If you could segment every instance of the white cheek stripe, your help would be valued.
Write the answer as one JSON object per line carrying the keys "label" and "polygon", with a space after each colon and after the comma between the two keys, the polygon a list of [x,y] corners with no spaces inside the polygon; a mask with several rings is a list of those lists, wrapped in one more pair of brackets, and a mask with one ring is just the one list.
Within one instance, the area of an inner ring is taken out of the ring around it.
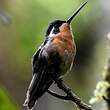
{"label": "white cheek stripe", "polygon": [[53,27],[49,35],[49,37],[52,37],[56,34],[53,34],[54,28],[55,27]]}

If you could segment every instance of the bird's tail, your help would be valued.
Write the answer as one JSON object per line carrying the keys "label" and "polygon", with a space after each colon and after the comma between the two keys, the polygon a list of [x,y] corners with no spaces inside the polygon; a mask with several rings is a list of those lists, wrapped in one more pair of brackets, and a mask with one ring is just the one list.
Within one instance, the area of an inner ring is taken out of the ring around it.
{"label": "bird's tail", "polygon": [[50,79],[52,78],[49,78],[48,74],[47,69],[48,68],[44,67],[38,71],[40,72],[38,73],[33,75],[33,77],[30,84],[27,92],[26,99],[23,105],[28,107],[28,109],[34,108],[33,107],[35,103],[38,99],[39,97],[43,95],[53,82],[54,81]]}
{"label": "bird's tail", "polygon": [[33,85],[36,78],[37,77],[35,73],[33,76],[30,84],[26,94],[26,98],[24,104],[22,105],[28,107],[28,109],[30,109],[34,106],[35,102],[33,101],[32,100],[30,104],[29,101],[30,103],[29,99],[30,101],[30,94],[32,86]]}

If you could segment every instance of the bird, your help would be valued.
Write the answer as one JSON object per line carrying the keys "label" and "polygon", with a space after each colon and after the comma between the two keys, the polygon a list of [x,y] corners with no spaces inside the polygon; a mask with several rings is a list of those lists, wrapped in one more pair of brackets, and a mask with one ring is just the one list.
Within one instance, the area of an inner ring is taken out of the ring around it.
{"label": "bird", "polygon": [[26,94],[26,98],[24,104],[22,104],[28,108],[28,109],[32,109],[37,101],[49,88],[57,79],[61,79],[66,75],[64,74],[69,73],[73,65],[74,60],[76,53],[76,47],[74,39],[73,32],[72,34],[71,22],[73,19],[87,3],[87,1],[86,1],[78,8],[68,20],[55,20],[50,23],[46,32],[44,41],[38,49],[33,56],[32,61],[32,79],[30,83]]}

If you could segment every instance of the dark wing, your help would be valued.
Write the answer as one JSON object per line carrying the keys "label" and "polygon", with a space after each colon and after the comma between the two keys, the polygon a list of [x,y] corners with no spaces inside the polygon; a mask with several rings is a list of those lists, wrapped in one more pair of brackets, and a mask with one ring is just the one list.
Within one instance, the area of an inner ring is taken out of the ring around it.
{"label": "dark wing", "polygon": [[47,63],[46,58],[42,56],[42,48],[40,48],[35,55],[33,59],[33,76],[27,92],[27,97],[25,101],[24,106],[26,106],[30,109],[33,107],[36,101],[39,97],[43,95],[43,94],[50,86],[53,82],[53,80],[48,76],[49,70]]}
{"label": "dark wing", "polygon": [[37,73],[35,71],[37,70],[38,66],[38,60],[39,62],[38,58],[41,50],[47,42],[48,40],[49,39],[45,39],[45,40],[38,49],[37,52],[35,52],[34,56],[33,54],[32,63],[32,72],[34,76],[34,73]]}
{"label": "dark wing", "polygon": [[37,52],[35,52],[34,56],[33,54],[32,63],[32,72],[34,75],[36,68],[37,70],[38,64],[38,60],[39,62],[38,58],[41,50],[44,45],[44,43],[42,43],[42,45],[38,48]]}

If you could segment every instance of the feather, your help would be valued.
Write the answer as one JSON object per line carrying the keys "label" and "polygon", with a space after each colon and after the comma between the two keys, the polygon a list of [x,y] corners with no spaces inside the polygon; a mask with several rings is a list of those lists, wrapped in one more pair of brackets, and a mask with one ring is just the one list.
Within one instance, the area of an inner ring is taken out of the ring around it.
{"label": "feather", "polygon": [[25,101],[24,106],[26,106],[30,109],[34,106],[35,102],[43,95],[53,82],[54,81],[50,78],[49,80],[49,75],[47,69],[48,71],[48,66],[44,63],[46,63],[44,59],[40,58],[42,59],[39,59],[38,67],[37,71],[34,72],[36,73],[34,73],[31,81],[27,92],[27,96]]}

